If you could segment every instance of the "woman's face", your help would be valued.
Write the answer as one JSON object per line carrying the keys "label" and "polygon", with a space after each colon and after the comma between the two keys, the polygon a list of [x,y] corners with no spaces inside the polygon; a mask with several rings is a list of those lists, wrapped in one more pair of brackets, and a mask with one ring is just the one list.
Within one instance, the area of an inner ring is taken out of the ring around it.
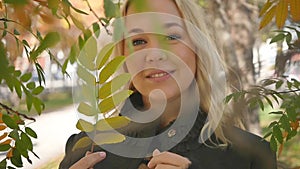
{"label": "woman's face", "polygon": [[180,97],[180,93],[187,89],[190,85],[195,76],[196,66],[196,55],[194,52],[195,47],[189,37],[179,11],[172,0],[144,0],[147,8],[136,7],[131,4],[128,8],[125,21],[126,29],[128,33],[125,37],[124,44],[124,54],[127,58],[126,63],[127,71],[133,75],[132,84],[142,95],[146,105],[149,97],[158,100],[163,98],[160,92],[150,92],[160,90],[168,101]]}

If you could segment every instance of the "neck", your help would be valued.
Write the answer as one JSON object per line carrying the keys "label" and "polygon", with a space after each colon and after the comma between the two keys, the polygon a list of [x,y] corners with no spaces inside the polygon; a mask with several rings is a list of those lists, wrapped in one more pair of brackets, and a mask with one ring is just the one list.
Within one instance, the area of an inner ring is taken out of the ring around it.
{"label": "neck", "polygon": [[149,101],[144,101],[146,109],[149,109],[151,106],[156,107],[160,107],[164,106],[161,104],[166,104],[164,110],[164,111],[161,116],[160,119],[161,122],[160,123],[161,127],[163,127],[167,126],[170,122],[174,121],[177,117],[178,116],[181,104],[181,98],[180,96],[176,98],[168,100],[166,103],[162,101],[151,101],[151,105]]}

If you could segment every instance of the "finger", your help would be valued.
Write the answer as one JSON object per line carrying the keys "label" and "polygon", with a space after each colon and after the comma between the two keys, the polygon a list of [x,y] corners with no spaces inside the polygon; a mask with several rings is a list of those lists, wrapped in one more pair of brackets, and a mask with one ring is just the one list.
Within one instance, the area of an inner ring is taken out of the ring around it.
{"label": "finger", "polygon": [[93,168],[93,166],[97,163],[101,161],[106,157],[106,153],[104,152],[96,152],[94,153],[86,153],[87,155],[81,159],[73,165],[72,165],[70,169],[86,169]]}
{"label": "finger", "polygon": [[149,168],[152,168],[159,164],[167,164],[175,166],[184,168],[188,168],[188,166],[192,163],[188,159],[177,154],[169,152],[163,152],[159,154],[154,156],[153,157],[149,162],[148,165]]}
{"label": "finger", "polygon": [[154,168],[157,169],[182,169],[182,168],[175,166],[164,164],[159,164]]}
{"label": "finger", "polygon": [[157,149],[156,148],[153,152],[153,156],[159,155],[161,152]]}

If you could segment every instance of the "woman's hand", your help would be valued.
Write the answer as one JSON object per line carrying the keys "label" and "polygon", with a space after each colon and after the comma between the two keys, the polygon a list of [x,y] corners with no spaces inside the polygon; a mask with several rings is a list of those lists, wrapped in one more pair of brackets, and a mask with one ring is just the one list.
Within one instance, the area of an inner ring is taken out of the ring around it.
{"label": "woman's hand", "polygon": [[169,152],[160,152],[158,149],[154,150],[152,159],[149,161],[148,166],[149,168],[154,169],[188,169],[188,168],[191,163],[192,162],[188,159],[177,154]]}
{"label": "woman's hand", "polygon": [[104,152],[96,152],[92,153],[88,151],[85,156],[86,157],[84,157],[78,161],[68,169],[93,169],[93,166],[97,163],[101,161],[106,158],[106,153]]}

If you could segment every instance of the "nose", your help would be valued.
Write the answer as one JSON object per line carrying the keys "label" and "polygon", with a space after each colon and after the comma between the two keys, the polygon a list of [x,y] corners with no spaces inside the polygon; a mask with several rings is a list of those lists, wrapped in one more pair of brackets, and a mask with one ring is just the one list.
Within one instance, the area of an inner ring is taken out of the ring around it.
{"label": "nose", "polygon": [[146,59],[145,57],[146,62],[150,63],[153,62],[163,61],[167,59],[167,56],[166,52],[161,49],[157,48],[150,48],[152,49],[147,49],[148,51],[146,54]]}

